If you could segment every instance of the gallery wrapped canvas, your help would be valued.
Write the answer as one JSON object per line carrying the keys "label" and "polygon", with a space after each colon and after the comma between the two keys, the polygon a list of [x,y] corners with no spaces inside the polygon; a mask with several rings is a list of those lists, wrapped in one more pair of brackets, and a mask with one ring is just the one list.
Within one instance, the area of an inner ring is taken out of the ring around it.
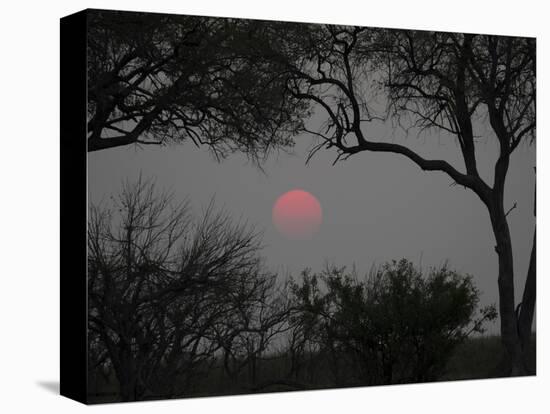
{"label": "gallery wrapped canvas", "polygon": [[99,403],[351,387],[532,375],[536,373],[535,350],[536,241],[535,222],[536,39],[491,35],[103,10],[86,10],[61,19],[61,394],[85,403]]}

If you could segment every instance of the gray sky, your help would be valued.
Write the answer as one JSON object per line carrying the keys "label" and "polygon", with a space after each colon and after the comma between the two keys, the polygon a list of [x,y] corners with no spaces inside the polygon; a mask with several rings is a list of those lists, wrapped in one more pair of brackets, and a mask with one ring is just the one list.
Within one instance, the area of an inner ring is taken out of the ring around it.
{"label": "gray sky", "polygon": [[[329,150],[321,150],[307,166],[304,159],[313,140],[308,136],[299,136],[294,154],[275,153],[264,166],[264,174],[239,153],[218,164],[206,148],[197,148],[189,142],[179,145],[137,148],[132,146],[89,153],[89,192],[91,201],[97,202],[119,191],[123,179],[139,176],[154,177],[161,188],[173,190],[178,198],[188,197],[196,213],[214,196],[218,205],[223,206],[237,217],[241,215],[264,230],[264,254],[271,269],[296,274],[306,266],[319,271],[327,260],[339,265],[355,265],[360,272],[391,259],[407,258],[425,268],[448,261],[455,270],[473,275],[482,294],[482,304],[497,303],[497,259],[494,240],[487,211],[473,192],[451,184],[451,179],[441,172],[423,172],[412,162],[396,154],[362,153],[331,166],[336,154]],[[532,214],[533,205],[535,149],[526,145],[518,148],[514,154],[507,181],[506,205],[509,209],[517,200],[518,206],[509,215],[515,259],[516,283],[516,298],[521,296],[530,253],[534,222]],[[277,232],[271,221],[272,206],[278,196],[294,188],[304,189],[317,197],[323,209],[323,222],[319,231],[309,240],[289,240]],[[364,129],[369,138],[403,143],[429,158],[444,158],[462,171],[458,148],[453,138],[441,134],[405,135],[401,130],[386,125]],[[477,146],[478,166],[483,177],[492,184],[491,168],[498,153],[497,144],[482,121],[477,126],[478,134],[484,137]],[[494,323],[489,332],[497,332],[498,325]]]}

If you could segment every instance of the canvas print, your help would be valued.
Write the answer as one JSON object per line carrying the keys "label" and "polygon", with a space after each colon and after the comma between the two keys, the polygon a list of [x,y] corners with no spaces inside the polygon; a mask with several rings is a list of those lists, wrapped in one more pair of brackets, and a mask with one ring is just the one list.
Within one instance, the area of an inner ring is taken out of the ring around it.
{"label": "canvas print", "polygon": [[94,403],[370,386],[531,375],[536,373],[535,345],[536,245],[535,229],[536,39],[509,36],[98,10],[86,11],[86,131],[87,184],[87,343],[86,402]]}

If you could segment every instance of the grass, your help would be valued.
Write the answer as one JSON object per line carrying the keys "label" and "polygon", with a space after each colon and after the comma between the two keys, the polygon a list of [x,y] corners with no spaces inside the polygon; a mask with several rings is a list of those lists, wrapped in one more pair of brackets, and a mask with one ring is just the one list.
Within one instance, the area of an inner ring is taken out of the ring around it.
{"label": "grass", "polygon": [[[440,380],[456,380],[473,379],[494,378],[507,376],[505,352],[499,336],[481,336],[467,339],[464,343],[458,346],[447,365],[447,372]],[[531,349],[528,363],[530,367],[536,368],[536,336],[533,334]]]}
{"label": "grass", "polygon": [[[263,361],[258,372],[258,384],[273,384],[255,389],[248,385],[246,370],[240,377],[231,379],[226,376],[220,364],[211,368],[196,380],[185,395],[189,397],[246,394],[244,393],[286,391],[302,389],[313,389],[334,388],[326,359],[312,354],[307,356],[309,360],[308,366],[297,383],[301,383],[303,388],[293,386],[293,380],[284,377],[288,374],[288,362],[285,357],[271,359]],[[446,367],[445,374],[438,381],[497,378],[507,376],[505,352],[499,336],[481,336],[468,339],[456,348]],[[108,380],[104,378],[98,382],[91,381],[88,397],[90,403],[101,403],[118,401],[118,384],[112,372]],[[533,334],[529,365],[536,368],[536,336]],[[163,395],[150,395],[145,399],[154,399],[163,398]],[[359,384],[349,384],[355,387]]]}

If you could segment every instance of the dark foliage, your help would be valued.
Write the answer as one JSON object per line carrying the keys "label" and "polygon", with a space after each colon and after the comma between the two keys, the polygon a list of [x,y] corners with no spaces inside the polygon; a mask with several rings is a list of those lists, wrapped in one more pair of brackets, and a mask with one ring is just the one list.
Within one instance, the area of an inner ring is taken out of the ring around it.
{"label": "dark foliage", "polygon": [[319,275],[304,273],[303,282],[294,284],[293,290],[299,317],[294,319],[302,330],[304,338],[314,344],[314,349],[330,358],[335,382],[341,385],[374,384],[386,384],[435,380],[440,377],[455,347],[466,339],[470,334],[483,331],[483,321],[496,319],[496,309],[492,306],[478,310],[479,293],[473,284],[471,276],[463,276],[446,268],[432,269],[426,278],[407,260],[385,264],[380,270],[372,273],[365,281],[360,281],[355,274],[345,272],[345,268],[329,268]]}
{"label": "dark foliage", "polygon": [[[89,15],[88,73],[88,150],[92,151],[132,144],[162,144],[190,139],[197,145],[204,144],[209,146],[217,156],[222,157],[235,150],[244,152],[255,158],[267,154],[271,149],[292,146],[291,137],[300,130],[307,106],[294,98],[286,89],[286,66],[277,59],[270,59],[272,45],[270,41],[284,25],[244,20],[104,11],[92,11]],[[286,58],[295,59],[290,53]]]}

